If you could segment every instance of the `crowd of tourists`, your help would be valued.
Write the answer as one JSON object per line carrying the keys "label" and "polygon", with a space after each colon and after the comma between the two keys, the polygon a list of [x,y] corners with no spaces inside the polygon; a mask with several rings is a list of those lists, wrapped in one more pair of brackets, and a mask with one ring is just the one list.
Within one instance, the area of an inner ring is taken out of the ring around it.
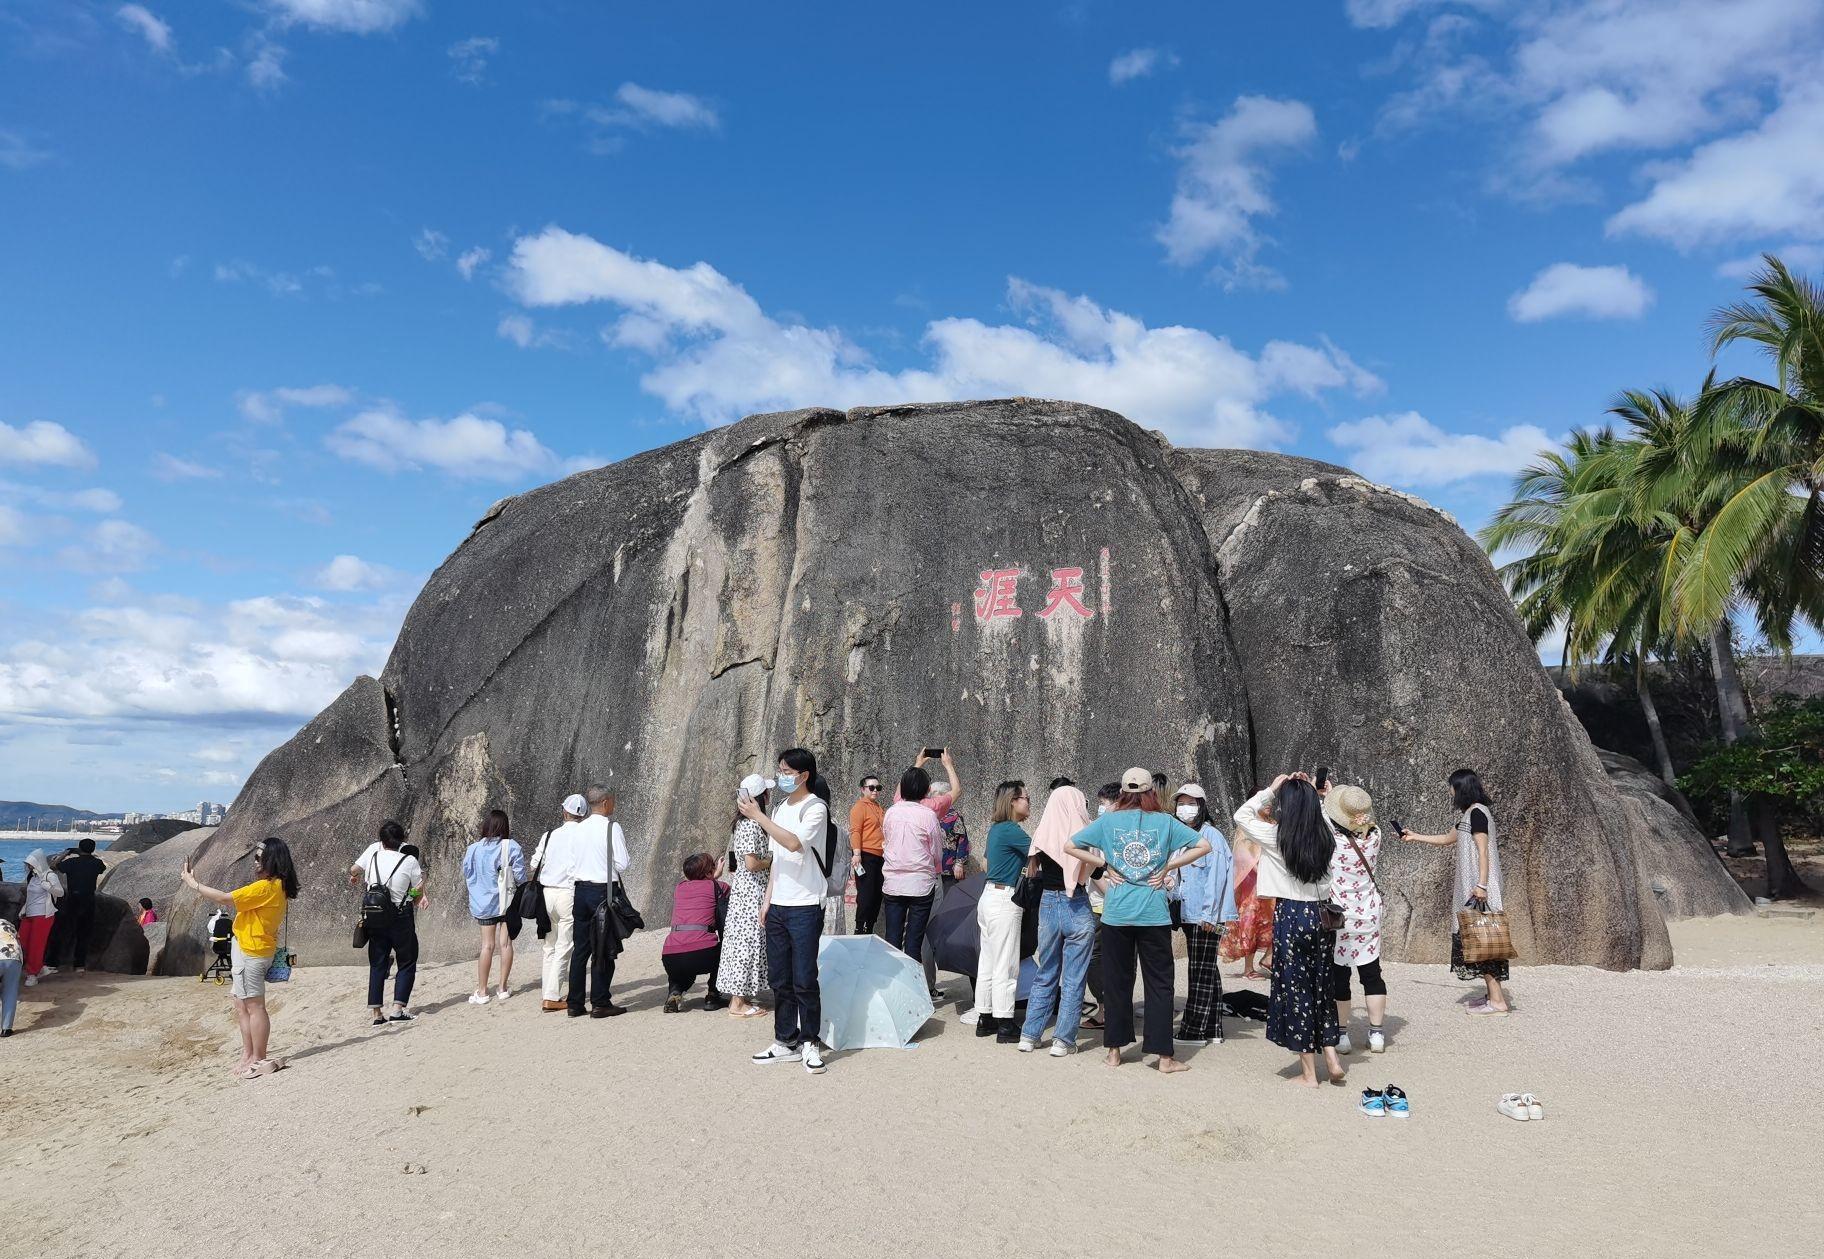
{"label": "crowd of tourists", "polygon": [[[1368,791],[1319,771],[1281,773],[1239,806],[1225,835],[1201,784],[1134,767],[1089,798],[1068,775],[1052,778],[1040,809],[1023,780],[998,783],[981,863],[973,1000],[961,1019],[980,1037],[1061,1058],[1075,1053],[1085,1030],[1096,1032],[1111,1067],[1136,1043],[1164,1074],[1189,1069],[1179,1050],[1222,1042],[1225,1015],[1254,993],[1224,997],[1221,964],[1241,962],[1243,977],[1267,979],[1266,1039],[1296,1055],[1301,1083],[1318,1086],[1318,1059],[1333,1083],[1345,1077],[1356,980],[1361,984],[1368,1053],[1386,1051],[1388,994],[1380,962],[1384,900],[1377,873],[1385,836]],[[860,777],[843,862],[829,786],[809,749],[783,750],[771,778],[751,773],[737,783],[725,852],[696,851],[683,860],[660,960],[667,982],[665,1013],[679,1013],[697,981],[705,982],[704,1007],[741,1020],[772,1014],[772,1038],[751,1060],[825,1071],[817,949],[831,908],[852,887],[855,933],[880,932],[891,946],[923,961],[936,999],[936,949],[926,945],[934,914],[974,865],[958,803],[964,782],[948,749],[925,749],[894,783],[874,772]],[[628,1012],[611,997],[617,956],[626,933],[644,925],[620,881],[631,860],[612,791],[593,785],[563,800],[560,819],[527,854],[500,810],[488,812],[460,867],[479,942],[472,1005],[509,1000],[515,941],[529,918],[542,944],[539,1010],[608,1019]],[[418,951],[415,914],[425,903],[425,868],[397,822],[388,821],[347,871],[362,896],[355,938],[369,958],[368,1005],[375,1025],[408,1022]],[[231,969],[244,1050],[235,1073],[252,1077],[284,1067],[269,1055],[265,991],[297,880],[288,848],[276,837],[258,845],[252,882],[230,891],[203,886],[186,867],[185,884],[234,912]],[[1455,829],[1426,835],[1393,824],[1386,834],[1408,842],[1456,847],[1455,904],[1500,910],[1501,884],[1493,806],[1476,772],[1463,768],[1448,779]],[[1468,961],[1453,932],[1452,970],[1486,989],[1469,1014],[1507,1014],[1507,962]],[[0,973],[7,976],[6,1022],[11,1026],[14,974],[31,969],[31,941],[43,931],[29,885],[24,950],[0,930]],[[1181,1013],[1175,990],[1173,932],[1183,933],[1188,977]],[[1018,997],[1023,954],[1036,965],[1022,1014]]]}

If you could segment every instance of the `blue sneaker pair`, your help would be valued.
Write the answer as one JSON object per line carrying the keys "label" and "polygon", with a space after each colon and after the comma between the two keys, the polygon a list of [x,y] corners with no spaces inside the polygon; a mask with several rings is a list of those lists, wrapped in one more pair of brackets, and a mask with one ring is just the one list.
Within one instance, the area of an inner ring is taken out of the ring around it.
{"label": "blue sneaker pair", "polygon": [[1384,1090],[1364,1090],[1358,1109],[1366,1116],[1404,1118],[1410,1115],[1409,1099],[1404,1091],[1395,1085],[1390,1085]]}

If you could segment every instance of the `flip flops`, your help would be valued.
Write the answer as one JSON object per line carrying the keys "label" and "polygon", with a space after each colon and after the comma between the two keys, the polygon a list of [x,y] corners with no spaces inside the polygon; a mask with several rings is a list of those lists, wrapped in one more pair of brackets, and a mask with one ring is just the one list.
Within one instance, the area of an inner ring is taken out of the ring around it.
{"label": "flip flops", "polygon": [[255,1062],[251,1069],[253,1076],[259,1076],[271,1075],[286,1068],[289,1064],[283,1059],[266,1058]]}

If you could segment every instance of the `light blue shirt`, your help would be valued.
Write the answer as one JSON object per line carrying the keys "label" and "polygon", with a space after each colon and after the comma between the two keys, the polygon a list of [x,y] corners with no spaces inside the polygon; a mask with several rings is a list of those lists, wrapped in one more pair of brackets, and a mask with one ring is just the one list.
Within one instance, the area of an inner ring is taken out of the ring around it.
{"label": "light blue shirt", "polygon": [[498,884],[501,843],[506,845],[516,887],[524,881],[526,866],[521,846],[512,839],[486,838],[471,843],[465,853],[462,866],[472,916],[478,918],[500,917],[507,912],[501,905]]}
{"label": "light blue shirt", "polygon": [[1178,884],[1172,898],[1181,903],[1181,919],[1184,924],[1227,923],[1238,919],[1234,890],[1232,855],[1226,837],[1212,824],[1205,822],[1199,834],[1211,844],[1210,853],[1177,870]]}
{"label": "light blue shirt", "polygon": [[1148,880],[1161,873],[1172,854],[1199,843],[1201,836],[1168,814],[1135,810],[1118,810],[1105,814],[1075,834],[1070,841],[1080,849],[1099,850],[1108,856],[1111,868],[1120,874],[1123,882],[1111,886],[1106,895],[1101,921],[1108,926],[1170,926],[1166,890],[1149,887]]}

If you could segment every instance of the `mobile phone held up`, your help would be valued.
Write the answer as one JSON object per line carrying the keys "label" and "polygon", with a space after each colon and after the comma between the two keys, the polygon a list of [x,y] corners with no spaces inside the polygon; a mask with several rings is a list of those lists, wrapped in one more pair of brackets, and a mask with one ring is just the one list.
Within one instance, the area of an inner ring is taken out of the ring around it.
{"label": "mobile phone held up", "polygon": [[1397,836],[1404,834],[1406,829],[1401,821],[1397,817],[1389,819],[1394,834]]}
{"label": "mobile phone held up", "polygon": [[748,803],[752,801],[753,797],[744,787],[738,791],[738,801],[742,803]]}
{"label": "mobile phone held up", "polygon": [[941,759],[945,753],[946,749],[942,747],[927,747],[923,749],[922,754],[925,758],[934,759]]}

